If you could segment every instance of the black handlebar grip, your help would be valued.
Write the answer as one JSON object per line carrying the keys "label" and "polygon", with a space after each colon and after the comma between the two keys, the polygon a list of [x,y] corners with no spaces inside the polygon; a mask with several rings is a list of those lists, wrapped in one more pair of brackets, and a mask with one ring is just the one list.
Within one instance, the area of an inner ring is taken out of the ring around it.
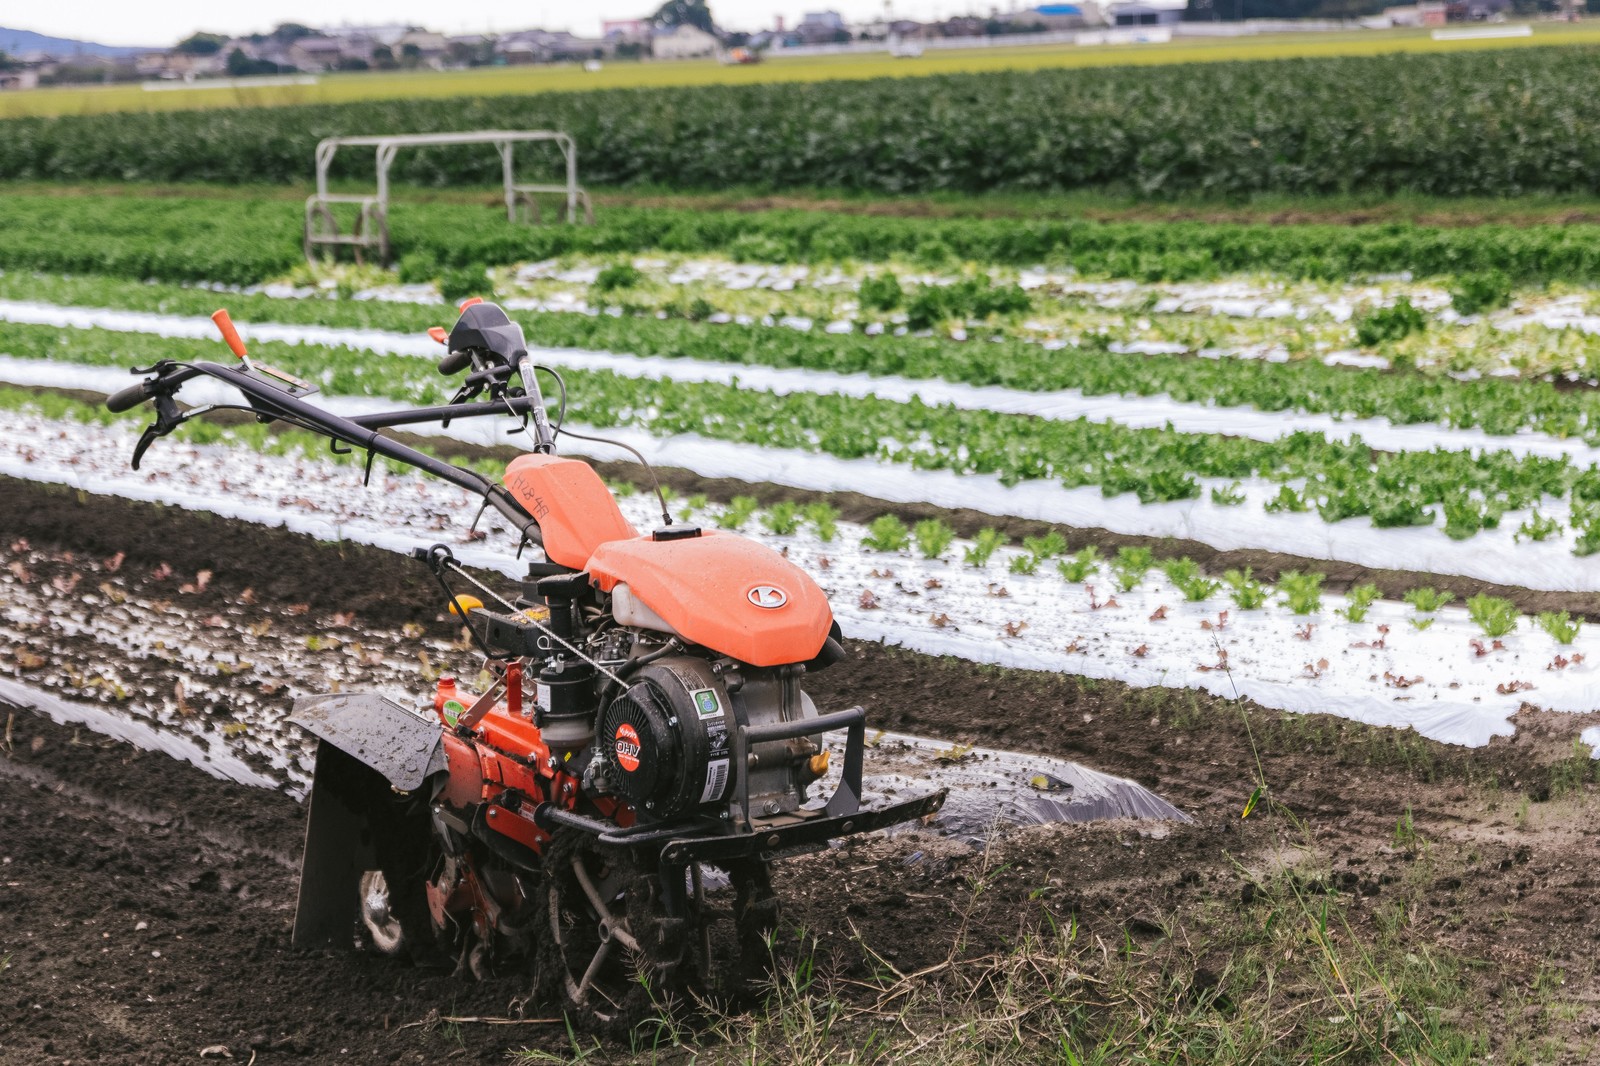
{"label": "black handlebar grip", "polygon": [[147,388],[147,382],[141,381],[113,394],[106,399],[105,404],[108,410],[115,413],[125,412],[138,406],[150,398]]}
{"label": "black handlebar grip", "polygon": [[447,376],[453,375],[471,364],[471,354],[466,351],[452,351],[438,362],[438,369],[441,374]]}

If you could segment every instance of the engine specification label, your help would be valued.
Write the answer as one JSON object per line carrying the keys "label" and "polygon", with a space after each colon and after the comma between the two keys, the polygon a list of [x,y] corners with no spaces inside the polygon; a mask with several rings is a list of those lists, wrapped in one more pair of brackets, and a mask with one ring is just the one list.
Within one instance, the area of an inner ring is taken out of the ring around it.
{"label": "engine specification label", "polygon": [[731,761],[729,737],[722,702],[717,691],[711,687],[692,691],[690,695],[698,716],[705,728],[708,745],[708,754],[705,783],[699,802],[708,803],[722,799],[728,785]]}

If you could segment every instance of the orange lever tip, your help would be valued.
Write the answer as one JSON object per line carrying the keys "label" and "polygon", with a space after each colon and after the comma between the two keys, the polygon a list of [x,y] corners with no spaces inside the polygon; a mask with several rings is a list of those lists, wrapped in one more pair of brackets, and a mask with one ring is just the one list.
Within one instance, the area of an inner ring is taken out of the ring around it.
{"label": "orange lever tip", "polygon": [[442,327],[436,326],[429,328],[427,332],[429,337],[440,344],[447,344],[448,332]]}
{"label": "orange lever tip", "polygon": [[458,311],[463,312],[468,308],[484,302],[484,298],[475,296],[463,300],[458,306]]}
{"label": "orange lever tip", "polygon": [[226,309],[218,309],[211,317],[221,333],[223,339],[232,352],[240,359],[247,359],[247,349],[231,319]]}

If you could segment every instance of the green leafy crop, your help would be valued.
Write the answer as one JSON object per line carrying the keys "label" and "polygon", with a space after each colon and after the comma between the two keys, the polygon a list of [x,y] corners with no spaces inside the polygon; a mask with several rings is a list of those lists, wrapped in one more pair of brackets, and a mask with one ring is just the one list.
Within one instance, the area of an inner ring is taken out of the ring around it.
{"label": "green leafy crop", "polygon": [[869,524],[861,542],[864,547],[877,552],[891,553],[905,550],[910,544],[911,534],[901,519],[891,514],[878,517]]}

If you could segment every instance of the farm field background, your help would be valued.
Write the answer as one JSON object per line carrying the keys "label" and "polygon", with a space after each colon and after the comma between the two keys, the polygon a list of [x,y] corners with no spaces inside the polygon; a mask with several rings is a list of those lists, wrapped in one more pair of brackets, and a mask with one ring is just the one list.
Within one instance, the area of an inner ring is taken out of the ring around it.
{"label": "farm field background", "polygon": [[1093,46],[1060,45],[931,50],[916,59],[893,59],[885,53],[775,58],[754,66],[724,65],[708,59],[665,63],[613,62],[592,73],[577,65],[488,68],[450,72],[324,74],[312,85],[250,87],[249,82],[149,91],[138,85],[99,87],[63,87],[0,95],[0,118],[339,103],[364,100],[435,98],[639,88],[803,82],[1059,68],[1087,68],[1293,58],[1512,49],[1534,46],[1600,43],[1600,31],[1582,24],[1533,23],[1531,36],[1435,41],[1428,30],[1395,29],[1340,33],[1291,33],[1232,38],[1182,38],[1162,44]]}
{"label": "farm field background", "polygon": [[[461,650],[432,593],[396,577],[409,546],[442,539],[477,568],[515,577],[523,567],[502,528],[466,533],[472,500],[382,463],[363,493],[359,462],[248,420],[192,425],[127,469],[145,412],[112,417],[99,401],[158,359],[222,359],[208,313],[228,306],[257,357],[316,382],[327,405],[348,412],[444,399],[427,326],[448,324],[459,297],[492,294],[524,325],[540,361],[560,371],[565,424],[627,441],[660,463],[675,516],[761,538],[819,576],[852,643],[850,667],[816,678],[823,701],[866,704],[883,725],[942,738],[955,762],[973,742],[1083,760],[1159,789],[1197,819],[1195,825],[1030,828],[974,851],[918,837],[918,860],[892,841],[796,864],[797,920],[826,923],[854,883],[851,930],[817,933],[806,977],[699,1033],[672,1032],[673,1055],[774,1046],[773,1061],[826,1061],[861,1047],[958,1063],[1005,1053],[1020,1060],[1586,1062],[1595,1056],[1592,850],[1600,664],[1600,224],[1587,165],[1600,131],[1578,104],[1596,54],[1575,49],[1127,70],[877,83],[837,105],[848,122],[899,92],[949,98],[934,135],[975,114],[999,116],[956,140],[884,131],[874,182],[843,190],[803,135],[748,144],[739,188],[663,173],[719,144],[718,107],[776,123],[782,98],[756,86],[681,90],[694,113],[593,128],[619,148],[594,227],[510,227],[472,169],[426,156],[395,205],[396,267],[304,264],[298,234],[310,122],[471,123],[494,100],[9,122],[13,182],[0,192],[0,512],[0,679],[67,700],[82,721],[123,720],[262,784],[300,783],[306,746],[281,720],[293,697],[338,684],[402,693]],[[998,166],[971,146],[1029,132],[994,106],[1046,84],[1106,117],[1148,89],[1159,103],[1132,128],[1152,186],[1109,186],[1112,161],[1052,184],[1055,140]],[[352,973],[332,964],[352,1047],[497,1054],[519,1036],[361,1022],[438,1001],[438,982],[407,970]],[[73,817],[50,800],[56,754],[81,746],[23,711],[0,749],[0,817],[11,840]],[[1247,144],[1247,132],[1285,145],[1370,75],[1405,92],[1347,120],[1325,143],[1365,151],[1361,182]],[[304,961],[274,953],[270,912],[249,948],[175,919],[178,937],[220,944],[219,1002],[259,999],[237,974],[305,987]],[[1203,144],[1162,134],[1162,118],[1200,130],[1210,111],[1160,109],[1197,86],[1257,85],[1253,110]],[[302,1055],[326,1041],[272,1005],[228,1008],[196,1046],[271,1031]],[[433,451],[494,472],[516,451],[504,425],[414,438]],[[656,521],[640,469],[605,447],[572,439],[563,450],[595,459],[634,522]],[[17,957],[29,982],[66,927],[44,891],[7,919],[41,938]],[[146,1018],[186,1017],[205,962],[163,940],[175,978]],[[551,1029],[527,1037],[533,1053],[627,1061],[637,1048],[568,1045]],[[1278,128],[1274,92],[1323,70],[1335,77]],[[54,870],[93,880],[96,856],[39,843]],[[1462,88],[1428,123],[1416,111],[1439,83]],[[602,114],[602,94],[572,94],[574,116]],[[504,984],[465,994],[487,1017]],[[670,150],[640,133],[662,128],[688,138]],[[418,633],[420,659],[383,652]],[[261,876],[267,908],[293,890]],[[95,758],[137,761],[106,740]],[[398,1008],[359,1000],[378,985]],[[787,166],[808,180],[759,181]]]}
{"label": "farm field background", "polygon": [[[582,180],[595,185],[689,189],[836,190],[892,195],[947,193],[1050,193],[1085,190],[1151,199],[1247,200],[1256,196],[1504,196],[1593,194],[1600,169],[1600,127],[1584,89],[1600,70],[1600,52],[1590,46],[1499,51],[1035,71],[782,85],[715,86],[350,103],[291,107],[4,120],[0,178],[26,180],[263,183],[304,183],[317,140],[333,134],[560,126],[577,139]],[[496,153],[433,149],[405,154],[391,176],[415,185],[487,184],[500,178]],[[370,155],[344,151],[331,170],[341,180],[370,175]],[[523,160],[531,174],[541,165],[531,154]]]}
{"label": "farm field background", "polygon": [[[211,351],[209,310],[226,302],[266,359],[320,382],[332,403],[442,402],[423,330],[449,313],[441,296],[491,292],[517,314],[544,357],[565,371],[574,421],[617,433],[689,475],[877,498],[883,510],[797,552],[883,552],[953,566],[943,586],[894,608],[903,573],[833,588],[854,625],[926,651],[1159,684],[1222,685],[1164,614],[1181,603],[1235,619],[1226,683],[1269,705],[1303,710],[1340,701],[1362,721],[1415,725],[1437,738],[1479,744],[1499,732],[1536,682],[1516,673],[1504,637],[1522,630],[1546,658],[1542,706],[1582,712],[1592,698],[1580,621],[1600,591],[1586,558],[1600,549],[1600,411],[1592,369],[1600,360],[1600,315],[1585,287],[1597,245],[1581,227],[1238,226],[1214,223],[1093,223],[615,209],[596,227],[510,228],[483,205],[415,204],[396,217],[400,269],[306,269],[282,201],[15,195],[3,265],[25,269],[0,277],[0,378],[17,387],[114,391],[124,368]],[[765,522],[775,537],[812,529],[792,504],[759,513],[727,496],[695,505],[720,525]],[[919,539],[894,529],[896,505],[986,513],[995,525],[935,517]],[[1348,646],[1374,647],[1379,661],[1344,673],[1315,665]],[[40,477],[48,465],[31,440],[54,435],[27,421],[14,439]],[[1133,604],[1131,633],[1107,628],[1106,588]],[[1305,649],[1253,632],[1257,610],[1266,625],[1305,629]],[[13,390],[8,407],[103,422],[81,406],[47,412]],[[1007,573],[1019,587],[1008,603],[985,602]],[[260,449],[266,439],[233,434],[234,448]],[[102,471],[99,485],[151,483]],[[1394,702],[1399,682],[1430,697]],[[83,456],[50,479],[81,477]]]}

